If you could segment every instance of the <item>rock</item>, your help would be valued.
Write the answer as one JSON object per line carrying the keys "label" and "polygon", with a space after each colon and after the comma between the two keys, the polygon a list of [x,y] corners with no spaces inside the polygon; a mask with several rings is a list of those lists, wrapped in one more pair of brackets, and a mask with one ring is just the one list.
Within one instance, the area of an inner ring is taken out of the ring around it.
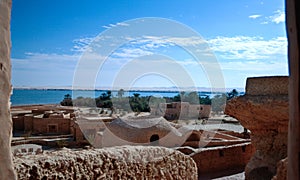
{"label": "rock", "polygon": [[277,167],[277,172],[276,176],[273,177],[272,180],[286,180],[287,178],[287,170],[288,162],[288,158],[285,158],[278,162]]}
{"label": "rock", "polygon": [[10,147],[11,138],[12,134],[12,121],[10,115],[10,105],[9,100],[10,102],[11,86],[11,73],[10,50],[11,45],[10,40],[10,26],[11,4],[11,0],[0,0],[0,128],[1,126],[0,137],[0,179],[16,179],[13,169],[11,152]]}
{"label": "rock", "polygon": [[288,120],[289,120],[288,89],[288,77],[261,77],[257,78],[248,78],[247,81],[246,94],[242,96],[233,99],[228,102],[226,106],[225,113],[239,120],[243,126],[251,131],[251,141],[256,148],[256,152],[247,165],[245,171],[246,179],[257,178],[259,179],[259,174],[270,174],[265,178],[274,176],[276,173],[276,168],[277,162],[287,156]]}
{"label": "rock", "polygon": [[72,150],[64,148],[64,149],[37,155],[30,155],[19,157],[14,157],[15,168],[19,179],[91,179],[197,179],[197,168],[195,163],[192,158],[179,152],[179,151],[161,147],[146,146],[121,146],[109,148],[84,150]]}

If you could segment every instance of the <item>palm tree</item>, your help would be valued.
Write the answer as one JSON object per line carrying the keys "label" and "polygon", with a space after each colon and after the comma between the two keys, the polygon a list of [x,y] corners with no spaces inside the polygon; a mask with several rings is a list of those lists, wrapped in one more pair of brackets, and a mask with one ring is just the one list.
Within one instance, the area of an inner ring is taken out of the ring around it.
{"label": "palm tree", "polygon": [[107,93],[108,99],[110,99],[112,95],[112,91],[108,90]]}
{"label": "palm tree", "polygon": [[140,94],[138,93],[133,93],[135,99],[136,97],[136,99],[139,98]]}
{"label": "palm tree", "polygon": [[191,104],[199,104],[199,96],[197,92],[195,91],[191,92],[190,92],[187,97],[186,100],[188,102]]}
{"label": "palm tree", "polygon": [[180,94],[178,94],[174,96],[172,101],[176,102],[180,102],[181,101],[181,97]]}
{"label": "palm tree", "polygon": [[228,93],[227,94],[228,97],[227,98],[228,100],[233,98],[237,96],[238,96],[239,92],[235,89],[234,89]]}
{"label": "palm tree", "polygon": [[63,101],[62,101],[59,103],[63,106],[73,106],[72,96],[70,94],[66,94],[65,96],[64,94],[64,98]]}
{"label": "palm tree", "polygon": [[64,94],[64,99],[71,99],[71,95],[70,94],[66,94],[65,96]]}

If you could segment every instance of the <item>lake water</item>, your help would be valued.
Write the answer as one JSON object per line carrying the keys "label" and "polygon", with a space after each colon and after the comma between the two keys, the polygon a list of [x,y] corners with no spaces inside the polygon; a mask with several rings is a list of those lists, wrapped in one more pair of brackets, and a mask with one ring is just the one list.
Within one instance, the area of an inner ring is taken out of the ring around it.
{"label": "lake water", "polygon": [[[64,96],[64,95],[68,94],[72,95],[72,98],[76,98],[80,96],[85,97],[89,97],[93,98],[98,97],[103,93],[107,92],[106,91],[100,90],[90,91],[92,90],[82,90],[73,92],[72,90],[66,90],[44,89],[46,90],[40,89],[14,89],[13,94],[11,98],[12,105],[21,105],[44,104],[58,104],[63,100]],[[178,92],[172,91],[129,91],[131,92],[126,92],[125,91],[124,96],[133,96],[134,92],[140,94],[140,96],[146,96],[169,97],[173,97],[178,94]],[[203,96],[208,95],[206,96],[212,97],[216,95],[209,92],[201,92],[200,95]],[[117,91],[112,91],[112,96],[116,97],[117,95]]]}

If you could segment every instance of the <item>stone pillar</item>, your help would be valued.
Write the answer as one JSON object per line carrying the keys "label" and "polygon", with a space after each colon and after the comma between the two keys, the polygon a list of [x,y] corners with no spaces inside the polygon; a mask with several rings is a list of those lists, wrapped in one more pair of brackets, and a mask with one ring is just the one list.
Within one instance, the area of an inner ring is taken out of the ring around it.
{"label": "stone pillar", "polygon": [[12,122],[10,114],[10,105],[11,83],[11,72],[10,53],[10,49],[11,45],[10,40],[10,22],[11,4],[12,4],[11,0],[0,0],[0,128],[1,126],[0,135],[0,179],[16,179],[13,167],[12,160],[12,155],[10,147],[11,143],[12,131]]}
{"label": "stone pillar", "polygon": [[289,115],[290,121],[289,121],[288,158],[288,179],[300,179],[300,121],[300,113],[299,115],[300,108],[299,104],[300,98],[299,93],[300,91],[299,86],[299,71],[300,67],[299,60],[299,51],[300,51],[299,47],[300,37],[299,33],[300,27],[300,16],[296,12],[300,13],[300,5],[299,1],[293,0],[286,0],[286,28],[288,39],[288,48],[289,70],[290,75],[289,94],[289,98],[290,108]]}

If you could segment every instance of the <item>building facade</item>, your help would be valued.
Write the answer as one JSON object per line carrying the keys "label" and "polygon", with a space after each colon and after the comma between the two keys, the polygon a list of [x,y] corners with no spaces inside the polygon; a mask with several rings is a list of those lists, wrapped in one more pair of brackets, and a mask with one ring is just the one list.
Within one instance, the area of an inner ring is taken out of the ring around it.
{"label": "building facade", "polygon": [[155,115],[161,115],[168,120],[187,119],[201,119],[210,117],[211,109],[211,105],[207,105],[197,104],[195,105],[188,102],[174,102],[170,103],[162,103],[157,107],[155,107],[151,108],[151,113]]}

